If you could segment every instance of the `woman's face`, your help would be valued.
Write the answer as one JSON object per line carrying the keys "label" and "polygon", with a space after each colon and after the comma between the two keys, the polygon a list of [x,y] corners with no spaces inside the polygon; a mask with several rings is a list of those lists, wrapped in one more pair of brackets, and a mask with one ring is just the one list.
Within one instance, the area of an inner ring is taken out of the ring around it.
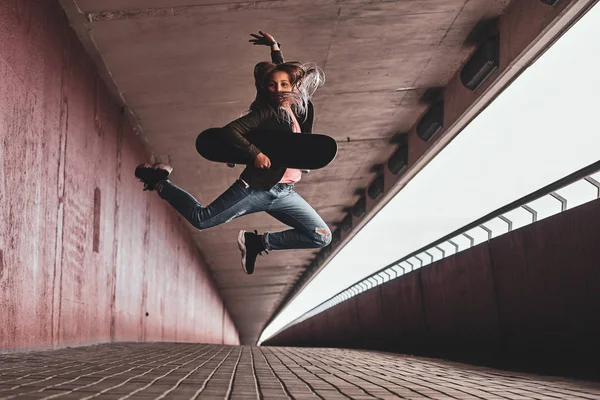
{"label": "woman's face", "polygon": [[276,101],[281,105],[285,105],[287,96],[281,94],[292,91],[292,86],[289,77],[287,73],[282,71],[275,71],[267,82],[267,90]]}

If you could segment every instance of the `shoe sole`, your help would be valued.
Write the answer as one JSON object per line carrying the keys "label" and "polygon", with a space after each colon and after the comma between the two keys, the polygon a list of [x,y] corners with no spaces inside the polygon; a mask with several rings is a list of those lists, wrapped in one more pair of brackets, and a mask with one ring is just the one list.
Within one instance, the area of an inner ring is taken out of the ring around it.
{"label": "shoe sole", "polygon": [[173,167],[170,166],[166,164],[160,163],[156,163],[152,165],[152,168],[156,170],[162,171],[167,174],[166,175],[165,179],[167,179],[169,177],[173,170]]}
{"label": "shoe sole", "polygon": [[148,185],[144,179],[143,175],[141,174],[142,170],[146,169],[158,171],[163,175],[157,182],[168,179],[173,170],[171,166],[161,163],[156,163],[152,165],[147,163],[137,164],[134,174],[137,179],[144,184],[144,190],[154,190],[155,188]]}
{"label": "shoe sole", "polygon": [[241,230],[238,235],[238,241],[237,239],[238,244],[238,248],[240,249],[242,255],[241,262],[242,268],[247,275],[248,273],[245,263],[246,263],[246,257],[245,234],[246,231],[242,230]]}
{"label": "shoe sole", "polygon": [[153,167],[149,164],[147,163],[143,163],[137,165],[134,172],[135,177],[139,179],[141,182],[142,178],[139,173],[141,169],[147,168],[151,168]]}

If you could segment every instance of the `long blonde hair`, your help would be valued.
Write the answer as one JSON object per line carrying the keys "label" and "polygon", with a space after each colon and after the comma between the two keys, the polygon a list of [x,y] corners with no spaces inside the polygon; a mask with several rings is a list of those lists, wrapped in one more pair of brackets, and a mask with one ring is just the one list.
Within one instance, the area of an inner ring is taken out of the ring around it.
{"label": "long blonde hair", "polygon": [[293,91],[285,93],[286,99],[295,110],[297,114],[306,119],[307,116],[308,104],[317,89],[324,84],[325,79],[324,72],[316,64],[312,63],[287,62],[280,64],[275,64],[268,62],[261,62],[256,65],[254,69],[255,84],[257,91],[256,98],[250,106],[250,111],[263,111],[267,110],[274,111],[279,116],[279,107],[269,94],[267,87],[269,81],[274,73],[278,71],[284,72],[288,75]]}

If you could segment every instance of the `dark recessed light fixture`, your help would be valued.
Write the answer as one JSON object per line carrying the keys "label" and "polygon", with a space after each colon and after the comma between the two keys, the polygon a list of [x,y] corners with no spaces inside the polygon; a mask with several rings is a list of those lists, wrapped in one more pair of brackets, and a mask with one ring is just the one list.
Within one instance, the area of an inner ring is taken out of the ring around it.
{"label": "dark recessed light fixture", "polygon": [[315,260],[315,261],[317,265],[321,265],[325,258],[323,252],[319,252],[316,257]]}
{"label": "dark recessed light fixture", "polygon": [[341,239],[341,229],[337,229],[334,233],[333,231],[331,244],[334,246],[340,243]]}
{"label": "dark recessed light fixture", "polygon": [[444,102],[440,101],[433,105],[429,110],[423,117],[417,126],[417,135],[424,141],[428,141],[436,134],[441,130],[443,126],[444,112]]}
{"label": "dark recessed light fixture", "polygon": [[343,231],[347,231],[351,229],[352,227],[352,215],[348,214],[342,221],[340,225],[340,227]]}
{"label": "dark recessed light fixture", "polygon": [[554,7],[555,6],[562,0],[539,0],[543,3]]}
{"label": "dark recessed light fixture", "polygon": [[388,160],[387,165],[388,169],[392,174],[397,175],[407,167],[408,161],[408,146],[404,145],[397,148],[397,150],[392,154]]}
{"label": "dark recessed light fixture", "polygon": [[376,199],[382,195],[384,191],[384,176],[385,175],[381,174],[380,175],[376,177],[374,181],[369,185],[367,192],[370,198],[372,199]]}
{"label": "dark recessed light fixture", "polygon": [[352,208],[352,212],[354,216],[359,218],[365,215],[366,211],[366,197],[362,196],[356,203]]}
{"label": "dark recessed light fixture", "polygon": [[464,86],[473,91],[480,87],[491,74],[499,68],[499,36],[497,33],[496,35],[489,37],[474,53],[461,70],[460,79]]}

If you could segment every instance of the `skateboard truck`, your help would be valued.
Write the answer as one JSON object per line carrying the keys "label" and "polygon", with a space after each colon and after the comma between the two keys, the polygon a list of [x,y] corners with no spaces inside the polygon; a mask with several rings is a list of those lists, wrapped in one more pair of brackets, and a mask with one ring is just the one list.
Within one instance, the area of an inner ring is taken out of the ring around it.
{"label": "skateboard truck", "polygon": [[[237,164],[233,163],[226,163],[227,167],[232,168],[236,167]],[[302,169],[301,172],[304,173],[309,173],[312,171],[308,169]]]}

